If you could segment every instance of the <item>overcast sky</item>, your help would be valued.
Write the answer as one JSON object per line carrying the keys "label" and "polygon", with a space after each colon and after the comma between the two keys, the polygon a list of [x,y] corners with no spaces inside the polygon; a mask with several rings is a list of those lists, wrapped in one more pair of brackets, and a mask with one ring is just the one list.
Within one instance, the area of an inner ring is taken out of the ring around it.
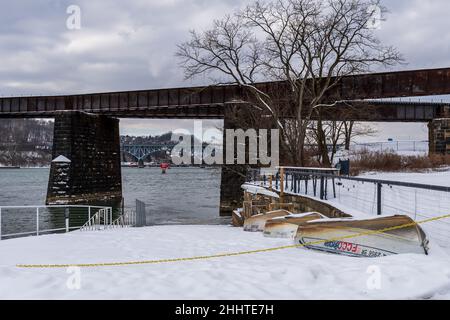
{"label": "overcast sky", "polygon": [[[207,81],[201,78],[194,82],[185,81],[174,54],[177,44],[188,39],[188,30],[193,29],[201,30],[209,27],[213,18],[219,18],[250,2],[245,0],[60,0],[1,0],[0,21],[0,95],[68,94],[107,91],[131,90],[194,85]],[[406,69],[450,67],[450,0],[385,0],[384,3],[391,11],[378,33],[384,43],[396,46],[404,55],[408,64],[394,69]],[[136,134],[153,134],[181,127],[191,127],[190,121],[164,121],[122,120],[121,129],[123,133]],[[425,127],[420,125],[406,125],[402,131],[396,126],[383,125],[378,139],[384,139],[393,135],[399,139],[427,137]],[[69,30],[65,24],[69,15],[65,12],[70,5],[78,5],[81,9],[81,30]]]}

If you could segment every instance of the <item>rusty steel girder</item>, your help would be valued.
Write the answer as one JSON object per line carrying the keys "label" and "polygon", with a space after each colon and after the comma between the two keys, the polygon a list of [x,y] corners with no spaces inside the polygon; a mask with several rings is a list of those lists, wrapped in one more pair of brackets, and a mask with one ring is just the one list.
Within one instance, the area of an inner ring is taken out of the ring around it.
{"label": "rusty steel girder", "polygon": [[[67,111],[81,111],[123,118],[132,117],[159,118],[223,118],[225,106],[240,103],[244,96],[243,89],[235,85],[223,85],[219,86],[164,89],[118,92],[85,94],[79,95],[0,98],[0,117],[53,117],[56,112]],[[384,98],[421,96],[450,94],[450,68],[377,73],[358,75],[343,77],[339,82],[326,96],[325,101],[375,99]],[[423,121],[428,119],[431,112],[435,118],[439,113],[428,107],[423,110],[417,107],[405,107],[406,116],[402,116],[402,112],[397,105],[372,106],[375,118],[380,121],[406,121]],[[286,93],[287,87],[285,82],[267,82],[257,84],[258,89],[268,92]],[[330,114],[336,116],[343,113],[333,109]],[[361,104],[361,119],[367,119],[362,114],[365,106]],[[411,112],[419,116],[411,117]]]}

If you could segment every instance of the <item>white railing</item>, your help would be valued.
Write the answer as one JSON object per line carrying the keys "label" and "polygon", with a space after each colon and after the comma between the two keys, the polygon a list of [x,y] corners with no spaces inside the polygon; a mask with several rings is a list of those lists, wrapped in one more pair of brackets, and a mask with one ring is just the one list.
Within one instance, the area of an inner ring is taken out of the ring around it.
{"label": "white railing", "polygon": [[111,208],[104,208],[102,209],[101,209],[88,220],[80,229],[80,231],[105,230],[113,225],[112,210]]}
{"label": "white railing", "polygon": [[112,222],[112,207],[73,205],[52,205],[50,206],[0,206],[0,240],[10,238],[47,234],[53,233],[68,232],[82,228],[82,226],[100,211],[106,212],[104,221],[108,224]]}
{"label": "white railing", "polygon": [[113,228],[119,228],[132,227],[136,225],[136,211],[132,210],[120,215],[116,220],[112,220],[112,215],[108,208],[100,210],[85,223],[80,229],[80,231],[92,231],[103,230]]}
{"label": "white railing", "polygon": [[[364,142],[352,142],[350,145],[350,151],[353,152],[371,151],[372,152],[415,152],[428,153],[429,149],[429,141],[423,140],[400,140],[396,141],[386,141]],[[344,151],[346,146],[343,144],[337,144],[337,150]],[[319,146],[315,144],[309,144],[305,146],[307,147],[316,149]],[[328,150],[332,151],[333,145],[327,145]]]}
{"label": "white railing", "polygon": [[126,212],[117,219],[112,223],[112,227],[115,228],[132,227],[136,225],[136,212],[133,210]]}
{"label": "white railing", "polygon": [[382,142],[358,143],[351,144],[350,149],[352,151],[360,151],[365,150],[372,151],[377,152],[375,151],[383,152],[387,151],[400,152],[422,152],[427,153],[429,150],[429,141],[384,141]]}

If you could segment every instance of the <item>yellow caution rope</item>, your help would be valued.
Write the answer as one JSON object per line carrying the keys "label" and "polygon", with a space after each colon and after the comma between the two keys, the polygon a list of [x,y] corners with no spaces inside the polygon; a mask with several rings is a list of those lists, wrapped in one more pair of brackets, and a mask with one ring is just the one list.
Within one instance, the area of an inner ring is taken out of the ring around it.
{"label": "yellow caution rope", "polygon": [[359,237],[363,236],[377,234],[401,229],[450,218],[450,214],[415,222],[398,226],[391,227],[379,230],[375,230],[342,237],[334,239],[321,240],[307,243],[263,249],[229,253],[218,254],[205,256],[199,256],[183,258],[179,258],[155,260],[132,261],[128,262],[117,262],[97,263],[75,264],[18,264],[17,267],[20,268],[53,269],[75,267],[85,268],[106,267],[125,266],[140,265],[159,264],[203,260],[246,255],[277,251],[302,247],[313,245],[322,244],[326,242],[340,241]]}

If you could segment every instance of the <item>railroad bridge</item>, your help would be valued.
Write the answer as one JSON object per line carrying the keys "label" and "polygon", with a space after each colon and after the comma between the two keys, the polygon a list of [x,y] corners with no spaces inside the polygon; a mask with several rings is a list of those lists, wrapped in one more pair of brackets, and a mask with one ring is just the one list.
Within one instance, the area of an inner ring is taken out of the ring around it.
{"label": "railroad bridge", "polygon": [[[101,200],[116,200],[122,198],[120,155],[119,118],[202,119],[223,119],[225,129],[232,129],[236,127],[228,114],[229,107],[240,105],[245,106],[243,89],[236,85],[215,86],[82,94],[78,95],[14,97],[0,98],[0,118],[55,118],[53,158],[62,155],[69,159],[70,163],[52,163],[47,198],[48,203],[83,203]],[[436,69],[378,73],[349,76],[342,78],[327,95],[326,100],[331,103],[338,101],[344,102],[325,109],[325,118],[332,120],[345,120],[391,122],[428,122],[430,130],[430,153],[450,154],[450,105],[445,103],[407,102],[384,101],[378,99],[440,95],[450,94],[450,68]],[[221,214],[227,215],[235,204],[240,194],[240,186],[243,181],[242,173],[229,166],[224,166],[222,171],[221,194]],[[267,92],[287,92],[286,82],[266,82],[257,84],[258,89]],[[284,117],[292,117],[288,107]]]}

